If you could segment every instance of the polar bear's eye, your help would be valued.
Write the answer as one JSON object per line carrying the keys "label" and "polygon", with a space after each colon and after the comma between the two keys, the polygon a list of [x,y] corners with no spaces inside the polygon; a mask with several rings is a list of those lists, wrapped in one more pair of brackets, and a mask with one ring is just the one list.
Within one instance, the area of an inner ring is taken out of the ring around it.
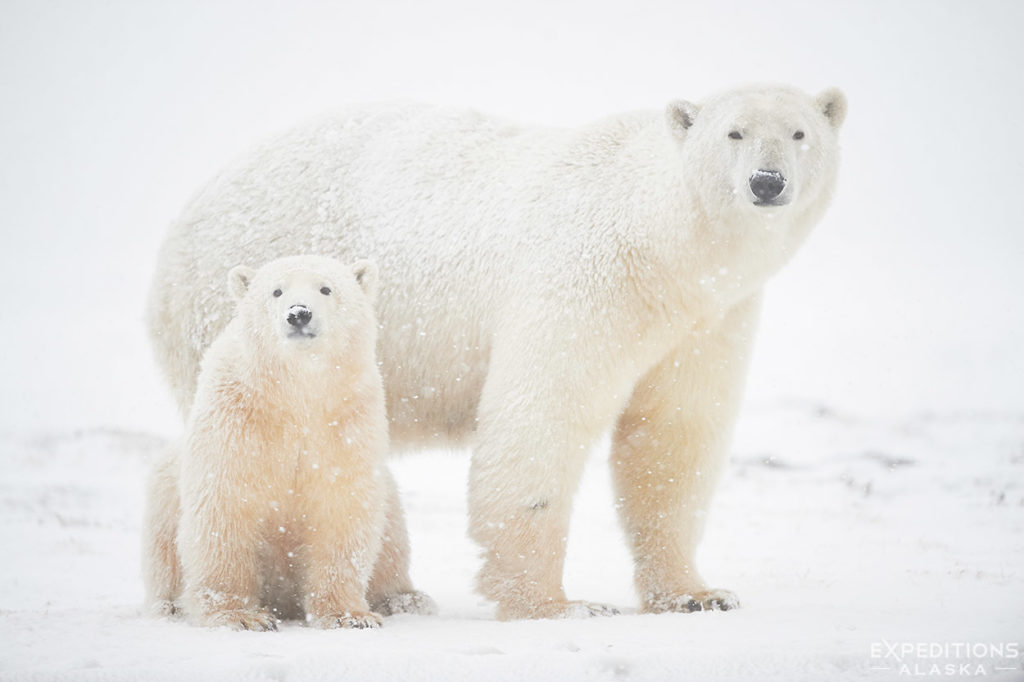
{"label": "polar bear's eye", "polygon": [[326,296],[331,294],[331,290],[329,287],[323,286],[325,287],[321,287],[320,292],[322,294]]}
{"label": "polar bear's eye", "polygon": [[799,130],[794,133],[793,138],[795,140],[799,140],[803,139],[805,135],[803,131]]}
{"label": "polar bear's eye", "polygon": [[281,289],[275,289],[273,292],[273,296],[276,297],[280,297],[283,293]]}
{"label": "polar bear's eye", "polygon": [[742,139],[742,135],[739,131],[733,130],[728,135],[728,137],[735,140],[739,140]]}

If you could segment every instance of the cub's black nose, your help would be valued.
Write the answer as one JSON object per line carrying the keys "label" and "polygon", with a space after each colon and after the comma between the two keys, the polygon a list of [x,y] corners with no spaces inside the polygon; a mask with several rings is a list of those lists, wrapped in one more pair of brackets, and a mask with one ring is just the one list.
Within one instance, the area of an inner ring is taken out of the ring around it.
{"label": "cub's black nose", "polygon": [[309,324],[312,318],[312,313],[305,305],[293,305],[289,310],[287,320],[289,324],[297,328],[302,328]]}
{"label": "cub's black nose", "polygon": [[760,202],[768,202],[778,197],[785,190],[786,179],[779,171],[759,169],[754,171],[749,180],[750,189]]}

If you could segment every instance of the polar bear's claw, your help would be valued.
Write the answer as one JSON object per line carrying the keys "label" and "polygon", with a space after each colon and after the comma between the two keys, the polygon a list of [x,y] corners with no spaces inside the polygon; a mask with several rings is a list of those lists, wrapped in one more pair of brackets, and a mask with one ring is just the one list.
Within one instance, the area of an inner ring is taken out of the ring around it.
{"label": "polar bear's claw", "polygon": [[700,611],[725,611],[738,608],[740,604],[737,596],[728,590],[720,589],[714,589],[690,593],[662,595],[649,595],[641,612],[650,613],[662,613],[666,612],[689,613]]}
{"label": "polar bear's claw", "polygon": [[620,611],[616,607],[607,604],[584,601],[551,601],[546,603],[530,607],[525,607],[521,605],[517,608],[499,605],[497,616],[499,620],[528,619],[578,619],[596,617],[605,617],[619,615]]}
{"label": "polar bear's claw", "polygon": [[[571,609],[566,615],[566,617],[606,617],[620,615],[619,609],[613,606],[608,604],[581,601],[577,602],[569,602]],[[582,611],[578,615],[576,611]]]}
{"label": "polar bear's claw", "polygon": [[324,629],[374,629],[382,626],[382,617],[378,614],[371,611],[354,611],[320,617],[311,621],[312,625]]}
{"label": "polar bear's claw", "polygon": [[159,600],[148,604],[147,609],[150,614],[159,618],[172,618],[182,615],[182,610],[178,604],[172,600]]}
{"label": "polar bear's claw", "polygon": [[261,610],[244,610],[240,609],[216,612],[208,615],[202,620],[204,625],[215,627],[226,627],[241,631],[277,631],[277,619],[267,611]]}
{"label": "polar bear's claw", "polygon": [[737,596],[732,592],[725,590],[711,590],[705,593],[702,604],[704,610],[718,610],[725,611],[739,608],[740,604]]}

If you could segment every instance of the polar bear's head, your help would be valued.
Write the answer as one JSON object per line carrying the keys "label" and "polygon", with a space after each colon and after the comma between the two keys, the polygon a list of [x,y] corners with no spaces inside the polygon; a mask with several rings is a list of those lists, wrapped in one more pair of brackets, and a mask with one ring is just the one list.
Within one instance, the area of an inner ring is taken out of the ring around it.
{"label": "polar bear's head", "polygon": [[667,109],[668,126],[679,145],[687,175],[687,188],[707,212],[714,214],[738,210],[751,213],[798,212],[827,203],[834,184],[839,155],[837,133],[846,114],[846,99],[839,90],[831,89],[813,97],[788,87],[759,86],[733,90],[710,98],[699,105],[684,101],[671,102]]}
{"label": "polar bear's head", "polygon": [[330,258],[315,256],[298,256],[273,260],[257,270],[244,265],[235,266],[228,274],[229,291],[237,302],[239,318],[246,336],[266,352],[276,353],[285,357],[298,355],[328,357],[335,351],[348,353],[373,347],[376,337],[376,319],[373,308],[377,279],[376,264],[362,259],[350,267]]}

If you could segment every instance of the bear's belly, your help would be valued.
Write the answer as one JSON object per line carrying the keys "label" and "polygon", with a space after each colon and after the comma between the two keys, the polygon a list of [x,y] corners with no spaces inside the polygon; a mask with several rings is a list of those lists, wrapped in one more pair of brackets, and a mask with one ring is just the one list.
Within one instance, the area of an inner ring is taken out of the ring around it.
{"label": "bear's belly", "polygon": [[391,445],[394,449],[410,446],[462,446],[475,429],[477,408],[487,372],[487,358],[482,354],[469,354],[437,360],[428,359],[428,349],[418,347],[406,354],[382,355]]}

